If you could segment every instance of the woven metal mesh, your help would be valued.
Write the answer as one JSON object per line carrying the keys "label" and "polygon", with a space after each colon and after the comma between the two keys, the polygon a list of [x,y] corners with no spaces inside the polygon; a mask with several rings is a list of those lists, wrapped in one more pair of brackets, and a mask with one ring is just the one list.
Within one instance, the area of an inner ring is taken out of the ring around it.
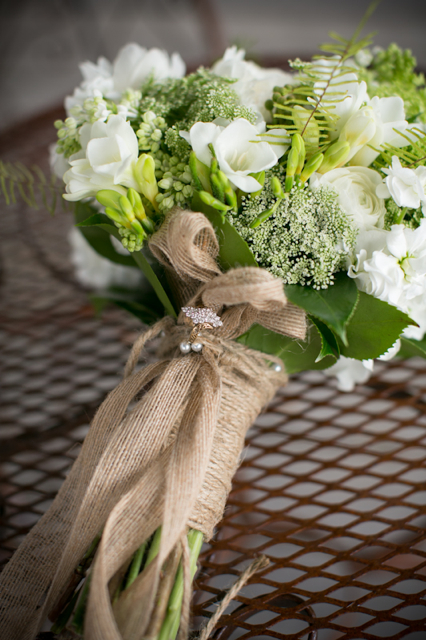
{"label": "woven metal mesh", "polygon": [[[237,473],[225,515],[214,540],[204,547],[193,604],[196,628],[213,613],[224,592],[253,558],[262,553],[270,557],[271,565],[253,579],[230,605],[216,635],[222,639],[284,637],[318,640],[390,638],[426,639],[426,413],[426,368],[423,359],[377,365],[374,378],[348,395],[337,392],[335,382],[316,371],[294,376],[250,430],[242,466]],[[111,310],[96,319],[84,293],[75,285],[64,248],[71,218],[60,212],[53,219],[43,211],[31,212],[19,205],[0,217],[2,269],[0,331],[0,383],[2,387],[0,437],[0,491],[2,511],[0,558],[4,564],[32,525],[49,506],[78,452],[95,408],[118,380],[139,325],[122,312]],[[47,140],[51,116],[36,129],[40,140],[21,153],[35,157]]]}

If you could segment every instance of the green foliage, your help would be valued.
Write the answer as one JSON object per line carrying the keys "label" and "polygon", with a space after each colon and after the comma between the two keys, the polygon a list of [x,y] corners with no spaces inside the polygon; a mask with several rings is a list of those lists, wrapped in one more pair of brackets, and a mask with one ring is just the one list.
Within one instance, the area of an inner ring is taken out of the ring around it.
{"label": "green foliage", "polygon": [[374,56],[370,66],[366,69],[359,69],[360,80],[366,81],[370,97],[376,96],[385,97],[400,96],[404,101],[406,116],[410,122],[416,119],[426,122],[426,87],[424,74],[415,72],[416,64],[416,59],[409,50],[402,50],[397,44],[392,44],[385,50],[379,50]]}
{"label": "green foliage", "polygon": [[243,266],[258,266],[256,260],[247,244],[228,221],[224,219],[220,212],[204,203],[196,192],[193,201],[193,210],[202,212],[207,217],[214,227],[217,238],[219,242],[219,250],[218,261],[221,268],[226,271],[232,268]]}
{"label": "green foliage", "polygon": [[[284,361],[287,373],[292,373],[309,369],[326,369],[335,363],[340,353],[345,356],[360,360],[377,358],[388,350],[394,343],[405,327],[413,323],[408,316],[390,305],[360,291],[358,303],[352,315],[347,318],[344,328],[347,335],[347,347],[330,328],[330,323],[326,324],[316,317],[309,316],[311,321],[306,341],[297,341],[270,331],[258,325],[254,325],[247,333],[240,337],[238,341],[254,349],[278,356]],[[401,354],[405,357],[416,355],[426,356],[426,339],[420,342],[404,339]],[[289,287],[285,287],[288,296]]]}
{"label": "green foliage", "polygon": [[402,166],[414,169],[418,166],[423,166],[426,162],[426,134],[420,129],[415,127],[407,134],[401,133],[400,135],[408,141],[408,146],[399,148],[389,144],[384,144],[381,148],[381,154],[377,160],[375,166],[379,169],[392,164],[392,157],[397,156],[400,160]]}
{"label": "green foliage", "polygon": [[402,358],[406,359],[412,357],[421,357],[426,358],[426,337],[419,341],[419,340],[410,339],[402,337],[401,340],[401,348],[398,354],[398,358]]}
{"label": "green foliage", "polygon": [[330,56],[315,56],[310,64],[297,59],[290,64],[299,72],[295,84],[287,85],[281,89],[275,88],[273,96],[273,111],[274,121],[272,127],[283,126],[290,134],[299,133],[304,139],[308,158],[319,150],[323,150],[330,141],[330,136],[335,128],[334,124],[336,121],[335,106],[345,98],[346,93],[340,89],[341,85],[350,81],[348,75],[355,71],[347,61],[371,43],[372,34],[363,38],[359,37],[363,27],[378,3],[374,2],[370,6],[351,39],[347,40],[334,33],[330,33],[333,42],[323,45],[319,48]]}
{"label": "green foliage", "polygon": [[29,168],[19,162],[13,163],[0,161],[0,193],[3,197],[7,205],[16,203],[18,198],[22,200],[27,205],[37,209],[41,200],[45,208],[52,214],[56,211],[59,200],[65,209],[66,203],[61,197],[63,189],[54,175],[46,177],[42,170],[36,165]]}
{"label": "green foliage", "polygon": [[387,303],[365,293],[359,291],[359,300],[354,313],[347,327],[347,336],[348,346],[341,344],[341,351],[342,355],[360,360],[376,358],[386,352],[397,340],[405,327],[414,322],[405,314]]}
{"label": "green foliage", "polygon": [[319,362],[318,357],[321,351],[321,337],[315,325],[311,324],[309,327],[306,341],[298,341],[292,338],[278,334],[259,325],[255,325],[245,334],[238,338],[238,342],[267,354],[275,355],[283,360],[286,372],[290,374],[311,369],[325,369],[333,365],[336,361],[335,355],[324,355]]}
{"label": "green foliage", "polygon": [[115,288],[89,297],[97,313],[101,313],[106,305],[112,303],[130,313],[146,324],[152,324],[162,316],[163,308],[158,299],[153,289],[146,283],[142,290],[136,292]]}
{"label": "green foliage", "polygon": [[[334,284],[326,289],[318,290],[309,287],[305,287],[298,285],[286,285],[285,292],[289,300],[322,322],[336,333],[345,345],[347,345],[346,329],[347,325],[355,310],[358,300],[359,293],[354,280],[348,277],[344,272],[336,274]],[[333,340],[328,339],[331,348],[335,347]]]}
{"label": "green foliage", "polygon": [[75,217],[79,227],[86,239],[95,251],[104,257],[112,261],[125,266],[130,266],[134,267],[135,263],[143,272],[165,310],[166,314],[176,317],[176,313],[165,287],[141,250],[129,256],[124,256],[116,251],[111,241],[111,234],[118,239],[122,239],[116,227],[110,224],[108,217],[97,213],[95,208],[86,203],[76,202]]}
{"label": "green foliage", "polygon": [[134,262],[131,256],[127,256],[117,252],[111,241],[111,235],[120,240],[117,228],[111,224],[109,218],[103,214],[99,214],[96,209],[87,203],[77,202],[75,206],[75,219],[76,223],[86,240],[98,254],[117,264],[130,267],[134,267]]}
{"label": "green foliage", "polygon": [[416,229],[420,224],[423,214],[421,208],[415,209],[400,208],[391,197],[389,199],[385,201],[386,212],[384,226],[385,230],[390,230],[392,225],[402,223],[409,228]]}
{"label": "green foliage", "polygon": [[315,361],[317,363],[319,362],[328,356],[338,358],[340,354],[340,350],[336,338],[334,334],[326,325],[316,318],[310,315],[310,319],[316,327],[320,335],[321,341],[321,350],[317,357]]}

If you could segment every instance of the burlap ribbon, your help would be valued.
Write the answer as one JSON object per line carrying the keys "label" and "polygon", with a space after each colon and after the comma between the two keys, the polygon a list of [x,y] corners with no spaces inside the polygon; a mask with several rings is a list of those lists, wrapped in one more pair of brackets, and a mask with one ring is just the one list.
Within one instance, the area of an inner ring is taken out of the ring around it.
{"label": "burlap ribbon", "polygon": [[[180,299],[194,306],[201,305],[212,308],[221,314],[223,326],[213,332],[205,332],[202,337],[204,347],[201,353],[179,354],[178,343],[189,336],[190,330],[181,314],[176,322],[167,316],[137,340],[132,350],[122,383],[110,393],[97,412],[79,455],[52,506],[31,531],[1,575],[1,600],[0,637],[4,640],[29,640],[34,637],[46,616],[63,592],[76,566],[95,537],[104,528],[93,567],[85,630],[87,640],[138,640],[144,637],[154,603],[161,567],[190,526],[203,532],[207,540],[221,518],[233,475],[238,465],[246,431],[263,407],[285,381],[285,375],[274,371],[265,360],[265,356],[233,341],[255,322],[281,333],[303,339],[305,332],[305,317],[299,309],[286,302],[281,282],[265,271],[254,267],[240,268],[221,274],[216,262],[218,247],[214,229],[202,214],[175,209],[152,240],[149,247],[174,277]],[[112,610],[110,595],[111,585],[134,552],[161,524],[162,534],[158,556],[124,593]],[[164,360],[135,371],[139,356],[146,342],[164,332]]]}

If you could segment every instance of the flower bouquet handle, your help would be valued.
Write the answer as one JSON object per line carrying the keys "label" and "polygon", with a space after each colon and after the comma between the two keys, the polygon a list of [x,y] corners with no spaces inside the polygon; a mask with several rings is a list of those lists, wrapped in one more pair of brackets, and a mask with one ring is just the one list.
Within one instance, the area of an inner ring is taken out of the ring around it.
{"label": "flower bouquet handle", "polygon": [[[176,320],[167,316],[138,338],[129,357],[123,382],[112,391],[98,410],[80,454],[51,508],[33,529],[3,573],[2,581],[7,587],[2,637],[13,639],[31,638],[64,592],[75,569],[96,536],[103,530],[91,572],[84,636],[92,640],[128,640],[144,637],[154,623],[161,568],[182,553],[183,586],[183,621],[188,619],[190,572],[190,555],[186,535],[189,528],[209,539],[222,514],[249,426],[286,378],[277,359],[239,344],[233,340],[248,330],[254,322],[284,334],[303,339],[305,332],[305,313],[286,301],[280,280],[257,267],[245,267],[220,273],[215,261],[218,250],[214,229],[204,215],[176,209],[151,241],[151,249],[181,282],[181,293],[196,290],[188,305],[221,313],[221,327],[202,330],[197,337],[202,349],[190,350],[178,347],[188,342],[191,330],[183,311]],[[112,605],[115,591],[134,553],[161,527],[156,556]],[[163,360],[134,371],[145,343],[163,333]],[[129,410],[130,403],[148,387],[141,399]]]}

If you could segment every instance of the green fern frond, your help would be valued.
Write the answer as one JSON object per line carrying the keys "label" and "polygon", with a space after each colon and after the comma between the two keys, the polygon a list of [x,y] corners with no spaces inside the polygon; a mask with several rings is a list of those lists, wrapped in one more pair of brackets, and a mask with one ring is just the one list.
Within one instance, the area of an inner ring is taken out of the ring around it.
{"label": "green fern frond", "polygon": [[48,178],[41,169],[36,164],[29,168],[19,162],[13,163],[0,161],[0,193],[3,197],[7,205],[16,203],[18,197],[27,205],[37,209],[41,200],[45,208],[53,215],[57,207],[60,200],[63,208],[66,208],[66,203],[61,196],[63,192],[63,186],[52,173]]}
{"label": "green fern frond", "polygon": [[[337,104],[345,99],[347,91],[339,89],[350,82],[358,82],[354,77],[354,68],[346,62],[359,51],[371,44],[373,33],[360,39],[360,34],[366,23],[381,0],[377,0],[371,4],[351,39],[347,40],[336,33],[329,33],[333,42],[322,45],[319,49],[331,55],[327,57],[319,55],[314,57],[312,62],[303,62],[299,58],[289,63],[298,73],[295,85],[287,85],[281,89],[276,88],[273,97],[273,127],[280,126],[287,129],[291,133],[298,132],[304,138],[308,157],[316,153],[320,147],[331,141],[330,135],[338,117],[335,112]],[[301,115],[300,108],[307,112]],[[311,135],[315,128],[316,135]]]}
{"label": "green fern frond", "polygon": [[409,145],[405,147],[399,148],[389,144],[385,144],[380,150],[380,155],[376,162],[378,168],[383,168],[392,164],[392,157],[398,157],[402,166],[414,169],[419,166],[426,164],[426,135],[421,129],[413,128],[408,135],[404,133],[397,132],[408,141]]}

